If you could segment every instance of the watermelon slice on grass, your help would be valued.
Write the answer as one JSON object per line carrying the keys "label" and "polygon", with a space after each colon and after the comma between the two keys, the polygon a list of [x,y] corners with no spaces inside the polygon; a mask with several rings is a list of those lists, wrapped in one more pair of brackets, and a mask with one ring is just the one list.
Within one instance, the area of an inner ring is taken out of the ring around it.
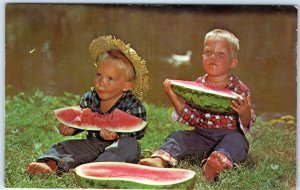
{"label": "watermelon slice on grass", "polygon": [[82,109],[79,107],[68,107],[55,110],[54,111],[57,118],[60,122],[67,126],[79,129],[87,130],[98,131],[102,129],[105,129],[116,132],[126,132],[124,133],[139,131],[146,127],[147,123],[143,120],[128,113],[122,111],[116,108],[112,113],[104,114],[103,115],[93,111],[88,108]]}
{"label": "watermelon slice on grass", "polygon": [[97,162],[95,163],[90,163],[81,165],[75,168],[75,177],[79,185],[84,188],[96,188],[119,189],[193,189],[196,179],[194,171],[185,169],[171,168],[158,168],[135,164],[116,162]]}
{"label": "watermelon slice on grass", "polygon": [[237,113],[231,108],[232,100],[237,100],[238,96],[241,100],[243,96],[241,96],[232,91],[225,89],[221,89],[208,87],[201,83],[197,83],[192,81],[175,80],[171,80],[171,87],[174,93],[181,97],[186,101],[195,106],[203,110],[214,113],[219,113],[232,114]]}

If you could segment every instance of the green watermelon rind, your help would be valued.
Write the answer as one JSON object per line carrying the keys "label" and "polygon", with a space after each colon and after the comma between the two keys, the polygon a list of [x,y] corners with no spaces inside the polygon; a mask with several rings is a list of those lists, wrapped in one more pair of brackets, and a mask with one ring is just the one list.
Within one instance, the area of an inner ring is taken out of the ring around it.
{"label": "green watermelon rind", "polygon": [[[189,178],[174,182],[175,183],[170,183],[159,182],[153,183],[149,182],[145,182],[142,180],[138,180],[119,177],[120,178],[101,178],[95,179],[97,178],[91,178],[84,176],[78,172],[78,166],[75,170],[75,177],[77,182],[80,187],[84,188],[107,189],[193,189],[196,181],[196,175],[194,171],[190,170],[187,171],[191,172],[191,175]],[[146,166],[138,165],[142,168],[147,169],[147,168],[152,169],[160,169],[164,170],[179,172],[183,170],[187,170],[188,169],[166,168],[155,168]],[[108,164],[115,164],[112,162],[105,162]],[[137,164],[133,164],[123,163],[129,165],[135,165]],[[161,179],[163,179],[163,176],[161,176]],[[118,163],[116,164],[120,164],[122,163]]]}
{"label": "green watermelon rind", "polygon": [[239,95],[234,93],[230,94],[223,93],[217,94],[217,91],[204,89],[206,90],[200,90],[200,88],[195,88],[192,86],[188,85],[182,86],[181,82],[173,81],[171,79],[171,87],[174,93],[176,94],[192,105],[206,111],[213,113],[233,114],[236,113],[231,107],[232,103],[233,100],[237,100],[237,97],[242,97]]}
{"label": "green watermelon rind", "polygon": [[108,180],[110,179],[102,180],[95,180],[83,177],[76,175],[76,179],[78,183],[78,185],[82,188],[104,189],[193,189],[196,179],[195,177],[184,182],[178,184],[160,185],[156,185],[146,184],[125,180],[119,179],[121,180]]}
{"label": "green watermelon rind", "polygon": [[73,124],[62,119],[58,117],[57,118],[57,113],[64,110],[71,109],[77,110],[82,109],[78,106],[70,106],[72,107],[67,107],[54,110],[56,117],[59,121],[61,123],[69,127],[71,127],[77,129],[91,131],[99,131],[102,129],[106,129],[110,131],[115,132],[126,133],[139,131],[147,127],[147,122],[141,119],[141,123],[139,125],[133,126],[130,129],[132,130],[124,129],[126,130],[111,128],[113,127],[106,127],[100,128],[96,126],[90,125],[86,125],[83,127]]}

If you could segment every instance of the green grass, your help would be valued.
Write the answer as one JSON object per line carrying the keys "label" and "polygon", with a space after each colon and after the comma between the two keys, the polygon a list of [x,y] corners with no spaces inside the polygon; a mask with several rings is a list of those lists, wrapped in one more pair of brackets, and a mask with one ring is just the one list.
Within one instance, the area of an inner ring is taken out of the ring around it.
{"label": "green grass", "polygon": [[[27,175],[26,170],[27,165],[38,157],[55,143],[72,138],[85,138],[85,133],[72,137],[64,137],[58,133],[57,128],[58,122],[55,118],[53,111],[55,109],[68,106],[78,105],[80,96],[67,93],[62,97],[45,96],[41,91],[36,91],[35,93],[28,95],[21,93],[14,96],[7,96],[5,103],[5,177],[5,187],[10,188],[79,188],[72,173],[67,173],[61,176],[53,175],[49,177],[35,176],[31,178]],[[247,189],[259,190],[272,189],[295,189],[296,185],[296,125],[283,125],[280,127],[274,127],[271,122],[257,120],[252,134],[247,136],[250,143],[250,147],[249,156],[246,162],[235,167],[233,169],[224,171],[219,177],[218,181],[214,183],[209,183],[205,182],[200,165],[201,160],[194,157],[181,161],[178,167],[190,169],[194,170],[197,174],[197,178],[195,189],[212,189],[216,190]],[[147,157],[157,148],[172,131],[182,129],[191,129],[186,126],[171,121],[170,116],[172,108],[149,104],[145,104],[148,116],[148,126],[146,136],[139,142],[141,143],[143,156]]]}

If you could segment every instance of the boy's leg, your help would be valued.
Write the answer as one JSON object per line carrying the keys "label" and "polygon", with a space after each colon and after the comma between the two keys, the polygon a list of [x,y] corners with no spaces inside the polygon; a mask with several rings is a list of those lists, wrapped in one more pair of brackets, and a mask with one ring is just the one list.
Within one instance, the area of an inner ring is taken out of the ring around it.
{"label": "boy's leg", "polygon": [[141,159],[138,163],[138,164],[143,165],[154,167],[163,168],[168,167],[168,165],[169,165],[167,161],[166,161],[160,157],[151,157],[149,158]]}
{"label": "boy's leg", "polygon": [[165,167],[169,165],[173,166],[177,165],[178,161],[188,155],[192,155],[200,153],[206,151],[210,150],[215,144],[215,140],[210,138],[213,131],[208,129],[196,129],[194,130],[182,131],[178,131],[174,132],[167,137],[163,145],[148,158],[140,160],[139,164],[157,167]]}
{"label": "boy's leg", "polygon": [[239,132],[233,132],[235,133],[230,133],[226,134],[214,149],[214,151],[218,151],[218,152],[222,153],[228,157],[229,157],[232,162],[237,163],[241,162],[245,160],[247,156],[249,147],[249,143],[244,134],[243,134]]}
{"label": "boy's leg", "polygon": [[145,165],[155,167],[163,168],[168,166],[169,165],[175,166],[178,162],[178,156],[182,153],[181,149],[182,145],[182,135],[183,137],[185,133],[186,135],[186,131],[176,131],[172,133],[165,139],[165,141],[158,150],[153,153],[150,157],[150,158],[141,159],[138,164]]}
{"label": "boy's leg", "polygon": [[55,145],[43,155],[35,162],[30,163],[27,169],[29,174],[41,173],[45,172],[45,174],[49,174],[49,167],[58,174],[69,171],[69,169],[74,168],[79,165],[85,163],[92,162],[100,153],[104,151],[104,148],[111,143],[102,142],[95,138],[96,139],[90,139],[72,140],[64,141]]}
{"label": "boy's leg", "polygon": [[27,170],[30,175],[39,174],[45,174],[49,175],[55,172],[57,168],[57,164],[56,161],[52,160],[49,160],[45,162],[33,162],[28,165]]}
{"label": "boy's leg", "polygon": [[94,161],[95,162],[106,162],[111,161],[118,162],[137,163],[140,158],[141,154],[141,151],[140,146],[137,140],[131,137],[121,137],[119,140],[110,145],[111,146],[106,147],[105,151],[97,157]]}
{"label": "boy's leg", "polygon": [[245,160],[248,152],[249,146],[249,144],[245,136],[239,132],[233,132],[225,135],[223,138],[214,149],[214,150],[207,160],[203,168],[204,168],[203,173],[207,180],[214,180],[217,175],[225,169],[227,168],[231,168],[233,167],[233,163],[237,163]]}

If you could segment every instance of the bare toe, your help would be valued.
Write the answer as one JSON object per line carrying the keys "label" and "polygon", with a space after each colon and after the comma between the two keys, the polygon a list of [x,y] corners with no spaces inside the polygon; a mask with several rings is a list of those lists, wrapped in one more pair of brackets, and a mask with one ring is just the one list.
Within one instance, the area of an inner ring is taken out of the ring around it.
{"label": "bare toe", "polygon": [[140,165],[144,165],[154,167],[165,168],[167,165],[165,161],[158,157],[154,158],[151,158],[141,159],[139,162]]}
{"label": "bare toe", "polygon": [[27,168],[27,172],[31,175],[38,174],[44,174],[49,175],[53,173],[53,170],[45,163],[33,162],[29,164]]}

